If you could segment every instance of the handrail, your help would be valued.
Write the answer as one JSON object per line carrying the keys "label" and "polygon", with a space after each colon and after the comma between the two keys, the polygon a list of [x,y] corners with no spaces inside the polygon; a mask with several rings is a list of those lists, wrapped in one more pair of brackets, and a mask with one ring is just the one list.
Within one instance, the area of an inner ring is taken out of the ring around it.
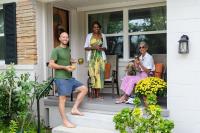
{"label": "handrail", "polygon": [[54,80],[55,79],[51,79],[47,86],[44,88],[46,89],[44,89],[39,93],[38,93],[36,97],[37,101],[37,110],[38,122],[38,126],[37,133],[40,133],[40,99],[43,97],[47,96],[52,88],[53,87],[49,87],[53,84]]}
{"label": "handrail", "polygon": [[54,78],[52,78],[48,84],[45,89],[44,89],[38,94],[36,98],[39,99],[45,96],[47,96],[49,92],[52,88],[49,86],[54,82]]}
{"label": "handrail", "polygon": [[[37,101],[37,110],[38,122],[38,126],[37,133],[40,133],[40,99],[48,95],[51,89],[52,89],[51,85],[52,85],[55,79],[53,77],[48,84],[49,85],[46,85],[45,89],[44,89],[39,93],[38,93],[36,97]],[[71,101],[73,101],[73,91],[71,94]]]}

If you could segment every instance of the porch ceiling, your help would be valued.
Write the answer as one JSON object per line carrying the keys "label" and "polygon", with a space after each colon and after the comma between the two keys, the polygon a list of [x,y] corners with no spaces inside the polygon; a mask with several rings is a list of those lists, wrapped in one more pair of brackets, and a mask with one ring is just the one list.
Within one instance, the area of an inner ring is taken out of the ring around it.
{"label": "porch ceiling", "polygon": [[97,5],[106,4],[117,3],[124,2],[137,1],[135,0],[122,0],[124,1],[120,0],[37,0],[39,1],[48,3],[51,2],[55,2],[55,3],[59,2],[61,4],[67,5],[69,6],[70,4],[70,7],[75,8],[89,6]]}

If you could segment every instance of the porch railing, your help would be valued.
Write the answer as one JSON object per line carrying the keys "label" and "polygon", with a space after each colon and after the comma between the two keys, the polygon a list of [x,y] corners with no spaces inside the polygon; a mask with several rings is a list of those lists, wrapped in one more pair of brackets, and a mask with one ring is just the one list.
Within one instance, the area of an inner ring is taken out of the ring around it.
{"label": "porch railing", "polygon": [[[42,91],[38,93],[36,97],[37,101],[37,109],[38,123],[37,121],[38,126],[37,133],[40,133],[41,129],[40,124],[40,99],[49,95],[51,89],[52,91],[53,89],[53,83],[55,79],[53,78],[49,80],[49,81],[43,90],[40,90]],[[71,101],[73,101],[73,91],[71,94]]]}
{"label": "porch railing", "polygon": [[52,91],[52,85],[54,81],[53,77],[46,86],[41,92],[39,92],[36,98],[37,100],[37,109],[38,123],[37,121],[38,126],[37,133],[40,133],[41,129],[40,124],[40,99],[44,97],[48,96],[48,95],[50,91],[51,89]]}

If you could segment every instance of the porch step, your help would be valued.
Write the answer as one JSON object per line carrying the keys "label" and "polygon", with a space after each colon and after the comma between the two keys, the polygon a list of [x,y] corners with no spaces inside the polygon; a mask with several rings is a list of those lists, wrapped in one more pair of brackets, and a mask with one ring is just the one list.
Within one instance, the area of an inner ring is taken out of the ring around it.
{"label": "porch step", "polygon": [[77,125],[84,126],[92,128],[98,128],[110,130],[114,131],[115,130],[114,126],[113,117],[114,115],[101,114],[99,113],[84,112],[85,115],[83,116],[79,116],[68,114],[67,115],[70,121],[77,124]]}
{"label": "porch step", "polygon": [[[71,115],[71,113],[69,113],[71,109],[70,108],[66,108],[67,112],[66,115],[69,121],[77,125],[77,126],[93,128],[104,129],[108,130],[115,131],[113,119],[113,117],[115,113],[98,111],[92,110],[81,110],[84,114],[84,116]],[[61,125],[62,123],[59,112],[56,108],[51,108],[49,111],[49,126],[52,127],[56,127]]]}
{"label": "porch step", "polygon": [[[90,100],[86,97],[80,107],[80,109],[84,111],[85,110],[89,110],[89,112],[100,112],[100,113],[104,112],[108,114],[108,113],[115,114],[118,112],[119,112],[124,108],[134,108],[134,106],[130,104],[115,104],[115,99],[114,99],[110,97],[104,97],[104,100],[98,100],[96,99]],[[44,105],[48,108],[54,107],[58,107],[58,98],[54,96],[50,97],[48,97],[48,98],[44,100]],[[162,112],[162,116],[167,117],[169,116],[169,110],[167,110],[166,106],[161,106],[163,111]],[[68,101],[66,103],[66,107],[71,108],[73,106],[74,102]],[[144,108],[142,105],[141,108]]]}
{"label": "porch step", "polygon": [[[77,126],[77,128],[71,129],[66,128],[60,125],[54,128],[53,129],[53,133],[88,133],[117,133],[116,129],[115,131],[115,126],[113,120],[113,114],[102,114],[107,112],[100,112],[96,113],[92,112],[84,112],[84,116],[71,115],[71,113],[67,113],[67,118],[68,118],[70,122],[75,123]],[[59,121],[61,122],[60,124],[63,122]]]}
{"label": "porch step", "polygon": [[109,130],[94,128],[84,127],[78,126],[75,128],[67,128],[62,126],[58,126],[58,127],[53,128],[52,133],[117,133]]}
{"label": "porch step", "polygon": [[[114,124],[112,121],[114,114],[115,114],[120,111],[124,108],[126,107],[130,108],[134,108],[134,106],[129,104],[115,104],[114,101],[116,100],[111,97],[106,97],[105,95],[104,100],[94,99],[92,100],[86,97],[80,107],[80,111],[84,112],[86,116],[75,116],[70,114],[71,109],[74,103],[75,102],[67,101],[66,104],[66,113],[69,120],[74,123],[79,127],[84,128],[89,128],[102,129],[112,131],[116,133],[117,132],[114,128]],[[44,100],[45,113],[47,117],[46,116],[47,119],[45,121],[47,126],[48,126],[52,128],[58,129],[62,123],[60,116],[60,114],[58,108],[58,98],[56,97],[48,97],[48,98]],[[167,118],[169,115],[169,111],[165,108],[167,107],[163,107],[163,110],[162,115]]]}

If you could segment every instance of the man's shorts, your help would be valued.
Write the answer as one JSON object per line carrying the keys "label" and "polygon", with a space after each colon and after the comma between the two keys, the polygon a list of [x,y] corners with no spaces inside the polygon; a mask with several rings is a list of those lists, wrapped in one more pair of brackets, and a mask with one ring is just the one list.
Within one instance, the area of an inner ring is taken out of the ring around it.
{"label": "man's shorts", "polygon": [[70,96],[72,92],[73,91],[74,91],[79,87],[83,85],[82,83],[78,81],[74,78],[69,78],[71,79],[55,79],[55,83],[57,88],[58,88],[58,95],[61,96]]}

